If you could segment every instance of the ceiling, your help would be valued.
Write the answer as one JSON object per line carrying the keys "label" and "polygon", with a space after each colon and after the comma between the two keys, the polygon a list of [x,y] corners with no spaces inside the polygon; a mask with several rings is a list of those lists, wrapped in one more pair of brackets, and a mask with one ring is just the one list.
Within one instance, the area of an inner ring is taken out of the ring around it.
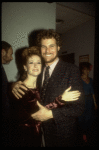
{"label": "ceiling", "polygon": [[56,31],[61,34],[62,34],[73,28],[78,26],[79,25],[80,25],[85,22],[86,22],[95,17],[95,3],[93,2],[56,2],[56,19],[64,20],[63,21],[63,23],[59,24],[60,23],[56,23]]}

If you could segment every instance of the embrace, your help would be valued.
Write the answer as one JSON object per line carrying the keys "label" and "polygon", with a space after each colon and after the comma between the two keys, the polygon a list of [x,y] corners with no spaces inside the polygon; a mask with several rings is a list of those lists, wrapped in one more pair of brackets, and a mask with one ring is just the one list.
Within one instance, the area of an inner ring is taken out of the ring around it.
{"label": "embrace", "polygon": [[[61,44],[60,35],[53,30],[44,30],[40,32],[37,36],[37,46],[26,48],[22,53],[22,59],[24,70],[23,76],[22,77],[22,81],[19,81],[13,84],[12,88],[12,92],[17,99],[19,99],[18,101],[20,109],[24,112],[22,115],[24,121],[28,121],[27,126],[33,123],[32,120],[39,124],[40,122],[39,130],[43,129],[42,130],[43,138],[43,142],[42,146],[49,147],[72,147],[77,146],[77,117],[83,113],[84,109],[84,102],[82,82],[80,76],[79,69],[75,65],[62,61],[58,56],[58,52],[61,48]],[[37,137],[34,141],[34,145],[37,140]],[[42,65],[43,60],[45,63],[45,65]],[[26,122],[22,122],[22,123],[26,125]]]}

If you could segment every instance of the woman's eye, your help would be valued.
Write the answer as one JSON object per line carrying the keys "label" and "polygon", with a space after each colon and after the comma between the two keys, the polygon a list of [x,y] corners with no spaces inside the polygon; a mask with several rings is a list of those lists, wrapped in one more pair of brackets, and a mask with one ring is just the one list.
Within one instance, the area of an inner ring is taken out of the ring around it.
{"label": "woman's eye", "polygon": [[41,46],[41,48],[47,48],[45,46]]}
{"label": "woman's eye", "polygon": [[[28,63],[30,64],[34,64],[36,63],[30,62]],[[41,64],[41,62],[37,62],[36,64]]]}
{"label": "woman's eye", "polygon": [[29,62],[29,64],[33,64],[33,62]]}

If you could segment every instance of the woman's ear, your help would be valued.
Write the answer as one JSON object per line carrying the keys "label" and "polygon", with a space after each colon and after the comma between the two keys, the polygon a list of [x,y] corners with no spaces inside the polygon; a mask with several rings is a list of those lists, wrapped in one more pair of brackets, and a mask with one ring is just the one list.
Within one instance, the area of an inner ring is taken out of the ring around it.
{"label": "woman's ear", "polygon": [[25,71],[27,71],[27,68],[24,64],[23,66]]}

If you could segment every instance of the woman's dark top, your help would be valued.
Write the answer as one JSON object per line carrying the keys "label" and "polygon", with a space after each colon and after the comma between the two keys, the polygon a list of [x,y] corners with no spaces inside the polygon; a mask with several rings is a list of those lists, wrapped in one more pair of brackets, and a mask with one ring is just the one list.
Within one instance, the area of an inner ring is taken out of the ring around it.
{"label": "woman's dark top", "polygon": [[[40,101],[40,97],[39,90],[37,89],[28,89],[25,94],[21,99],[16,101],[16,113],[15,118],[16,118],[19,129],[20,139],[19,143],[21,143],[21,146],[36,147],[41,146],[41,132],[40,128],[41,122],[39,121],[34,120],[31,116],[31,114],[32,114],[39,110],[38,106],[37,105],[37,101],[41,102]],[[65,104],[60,102],[61,98],[61,96],[60,96],[56,98],[54,102],[51,103],[46,106],[48,109],[52,109],[63,106]]]}
{"label": "woman's dark top", "polygon": [[90,77],[90,82],[88,84],[82,80],[83,86],[85,97],[85,109],[83,114],[79,117],[79,121],[80,125],[83,129],[85,131],[86,133],[86,131],[91,125],[93,121],[94,117],[94,101],[93,96],[94,92],[93,87],[93,81]]}

